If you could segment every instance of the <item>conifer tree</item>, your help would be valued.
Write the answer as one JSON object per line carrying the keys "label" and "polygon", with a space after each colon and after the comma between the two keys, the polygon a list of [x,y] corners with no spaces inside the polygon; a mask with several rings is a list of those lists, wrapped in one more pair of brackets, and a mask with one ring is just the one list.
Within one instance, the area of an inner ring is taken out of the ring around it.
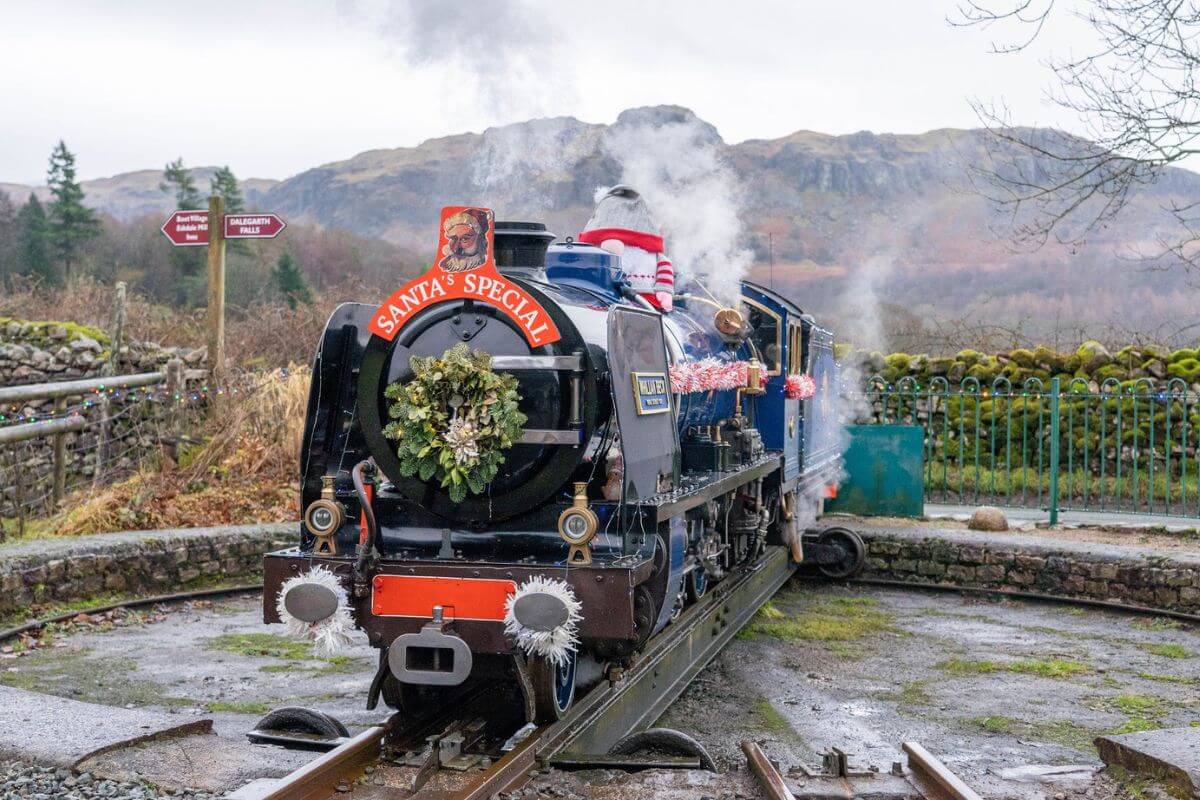
{"label": "conifer tree", "polygon": [[17,261],[20,231],[17,216],[17,210],[6,192],[0,190],[0,284],[6,292],[12,293],[13,289],[12,277],[18,268]]}
{"label": "conifer tree", "polygon": [[49,208],[47,233],[49,242],[56,256],[63,266],[64,277],[70,281],[82,246],[100,233],[100,223],[94,212],[83,205],[84,193],[76,179],[75,157],[61,139],[51,154],[47,180],[52,198]]}
{"label": "conifer tree", "polygon": [[32,193],[27,202],[21,209],[17,216],[18,238],[17,256],[18,274],[34,277],[44,284],[57,284],[58,278],[49,254],[49,232],[47,218],[42,205]]}
{"label": "conifer tree", "polygon": [[237,179],[231,169],[227,166],[217,168],[210,182],[210,194],[224,197],[226,213],[235,214],[244,212],[245,208],[244,200]]}
{"label": "conifer tree", "polygon": [[290,308],[295,308],[299,304],[312,305],[313,297],[310,287],[289,252],[284,252],[279,258],[272,272],[272,276],[277,288],[283,296]]}
{"label": "conifer tree", "polygon": [[184,166],[182,156],[165,166],[160,190],[175,196],[177,210],[196,210],[208,207],[201,196],[189,169]]}

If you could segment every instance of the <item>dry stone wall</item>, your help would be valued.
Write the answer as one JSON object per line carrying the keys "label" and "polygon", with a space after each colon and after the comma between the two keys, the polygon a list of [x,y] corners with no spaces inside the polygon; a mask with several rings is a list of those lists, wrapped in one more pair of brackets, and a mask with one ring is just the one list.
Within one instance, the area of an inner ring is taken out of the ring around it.
{"label": "dry stone wall", "polygon": [[[26,321],[0,317],[0,386],[8,387],[100,377],[111,354],[110,337],[96,329],[67,323]],[[103,456],[104,474],[129,470],[157,446],[158,434],[147,423],[160,417],[163,409],[145,404],[142,392],[110,398],[108,413],[114,421],[105,433],[104,448],[101,452],[99,421],[103,411],[98,405],[80,407],[86,397],[67,398],[67,407],[75,407],[92,425],[65,438],[69,460],[66,471],[68,486],[95,478]],[[53,442],[48,437],[0,448],[0,518],[14,518],[20,510],[36,515],[42,510],[53,465]],[[204,350],[161,347],[153,343],[130,342],[120,347],[117,374],[132,374],[164,370],[169,360],[180,359],[187,367],[203,367]],[[46,418],[54,412],[54,400],[41,400],[0,407],[1,425]]]}
{"label": "dry stone wall", "polygon": [[295,543],[296,523],[102,534],[81,539],[35,540],[0,546],[0,617],[22,616],[33,604],[68,603],[100,595],[141,596],[169,593],[220,581],[255,582],[261,579],[262,554]]}
{"label": "dry stone wall", "polygon": [[983,534],[966,531],[939,532],[855,526],[867,542],[868,556],[865,577],[916,583],[933,583],[1042,593],[1072,598],[1109,601],[1200,614],[1200,553],[1170,553],[1129,546],[1054,540],[1051,535],[1034,537],[1018,534]]}

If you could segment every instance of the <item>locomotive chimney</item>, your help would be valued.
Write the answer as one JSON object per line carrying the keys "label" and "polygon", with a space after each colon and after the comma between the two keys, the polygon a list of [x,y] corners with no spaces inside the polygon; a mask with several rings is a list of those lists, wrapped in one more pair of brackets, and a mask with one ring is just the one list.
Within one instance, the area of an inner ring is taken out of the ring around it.
{"label": "locomotive chimney", "polygon": [[547,230],[545,224],[533,222],[496,221],[494,234],[495,261],[501,272],[539,273],[544,270],[548,246],[556,239],[555,235]]}

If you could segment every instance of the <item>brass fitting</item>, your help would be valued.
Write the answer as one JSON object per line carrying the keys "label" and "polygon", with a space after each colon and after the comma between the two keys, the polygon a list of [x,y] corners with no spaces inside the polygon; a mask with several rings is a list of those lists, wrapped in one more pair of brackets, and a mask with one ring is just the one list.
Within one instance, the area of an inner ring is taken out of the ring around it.
{"label": "brass fitting", "polygon": [[727,336],[733,336],[739,334],[742,330],[744,326],[744,318],[739,310],[732,308],[726,307],[721,309],[714,315],[714,325],[719,332]]}
{"label": "brass fitting", "polygon": [[764,394],[766,390],[763,384],[763,365],[757,358],[753,357],[748,361],[747,372],[747,383],[745,389],[745,394],[751,396],[756,396]]}
{"label": "brass fitting", "polygon": [[557,525],[559,534],[570,546],[567,559],[568,564],[587,565],[593,563],[589,543],[595,536],[598,529],[598,517],[589,507],[586,482],[575,482],[573,504],[561,513]]}
{"label": "brass fitting", "polygon": [[345,508],[334,497],[334,475],[324,475],[322,481],[321,498],[311,503],[305,511],[303,519],[306,528],[316,539],[313,551],[314,555],[337,555],[336,535],[346,518]]}

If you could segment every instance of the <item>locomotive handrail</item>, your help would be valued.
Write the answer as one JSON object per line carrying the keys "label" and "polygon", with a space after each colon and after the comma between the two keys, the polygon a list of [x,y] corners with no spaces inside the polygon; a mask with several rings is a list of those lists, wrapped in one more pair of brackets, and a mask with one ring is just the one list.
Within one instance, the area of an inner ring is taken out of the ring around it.
{"label": "locomotive handrail", "polygon": [[517,355],[498,355],[492,357],[491,362],[493,368],[499,370],[528,370],[541,369],[575,371],[583,370],[583,358],[579,355],[561,355],[545,356],[529,355],[525,356]]}
{"label": "locomotive handrail", "polygon": [[563,445],[577,446],[582,443],[582,430],[526,429],[517,443],[522,444]]}

